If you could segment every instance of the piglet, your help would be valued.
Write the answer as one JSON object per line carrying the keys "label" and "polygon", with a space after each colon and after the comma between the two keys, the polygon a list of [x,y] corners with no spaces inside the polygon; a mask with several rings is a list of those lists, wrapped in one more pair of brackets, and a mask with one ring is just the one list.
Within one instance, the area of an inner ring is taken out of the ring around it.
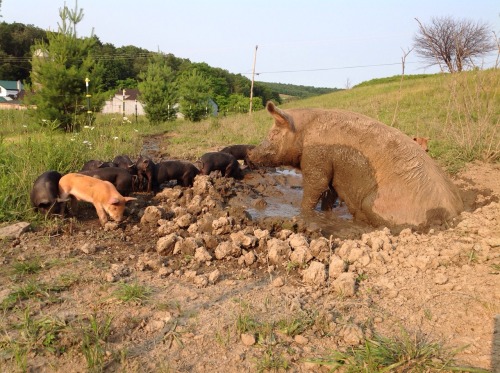
{"label": "piglet", "polygon": [[202,155],[200,159],[201,165],[201,173],[204,175],[209,175],[213,171],[221,171],[222,175],[226,177],[232,177],[238,179],[243,178],[242,172],[238,162],[234,156],[228,153],[218,152],[209,152]]}
{"label": "piglet", "polygon": [[[126,203],[130,201],[136,200],[136,198],[130,197],[123,197],[116,189],[112,183],[98,179],[89,176],[76,173],[71,173],[63,176],[59,181],[59,201],[65,202],[71,199],[71,205],[73,213],[76,213],[78,200],[92,203],[94,206],[98,215],[100,223],[104,226],[108,219],[107,214],[114,220],[118,222],[122,221]],[[64,217],[64,204],[61,212]]]}
{"label": "piglet", "polygon": [[58,214],[61,209],[61,203],[57,201],[59,193],[58,184],[62,176],[59,172],[51,170],[52,171],[47,171],[40,175],[35,181],[32,189],[30,193],[30,197],[31,203],[35,210],[36,211],[46,214]]}

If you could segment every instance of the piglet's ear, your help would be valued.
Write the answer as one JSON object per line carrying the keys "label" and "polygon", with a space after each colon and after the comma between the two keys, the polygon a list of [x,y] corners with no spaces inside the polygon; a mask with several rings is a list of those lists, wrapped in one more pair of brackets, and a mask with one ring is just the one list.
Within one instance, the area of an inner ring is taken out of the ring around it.
{"label": "piglet's ear", "polygon": [[118,205],[120,204],[120,200],[118,198],[114,197],[112,197],[111,199],[110,197],[109,204],[112,205]]}

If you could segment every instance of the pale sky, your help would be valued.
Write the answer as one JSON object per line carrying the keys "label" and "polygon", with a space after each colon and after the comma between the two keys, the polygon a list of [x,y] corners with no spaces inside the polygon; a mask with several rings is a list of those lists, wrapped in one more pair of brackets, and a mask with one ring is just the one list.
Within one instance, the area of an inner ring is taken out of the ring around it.
{"label": "pale sky", "polygon": [[[89,36],[93,30],[103,43],[111,43],[116,46],[132,45],[150,50],[173,54],[177,57],[186,58],[193,62],[205,62],[209,65],[251,77],[255,46],[258,44],[255,81],[276,82],[320,87],[345,88],[348,83],[352,86],[367,80],[401,74],[401,58],[412,46],[414,36],[418,30],[417,18],[425,24],[433,17],[449,17],[487,22],[500,38],[500,2],[496,0],[312,0],[305,1],[291,0],[133,0],[78,0],[78,7],[83,8],[85,17],[76,30],[80,36]],[[0,21],[31,24],[44,29],[58,30],[59,9],[65,5],[63,0],[2,0]],[[435,73],[438,68],[427,68],[412,51],[406,59],[405,74]],[[495,53],[481,62],[487,67],[493,66],[496,58]],[[72,9],[76,2],[67,0],[67,5]]]}

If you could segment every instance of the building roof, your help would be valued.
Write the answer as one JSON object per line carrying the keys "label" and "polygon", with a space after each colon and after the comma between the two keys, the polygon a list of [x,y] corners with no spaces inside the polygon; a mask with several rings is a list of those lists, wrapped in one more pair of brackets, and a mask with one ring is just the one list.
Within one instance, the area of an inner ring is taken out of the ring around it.
{"label": "building roof", "polygon": [[[138,89],[134,88],[126,88],[125,91],[125,100],[133,100],[131,101],[138,99],[138,97],[140,93]],[[123,95],[123,90],[121,89],[119,89],[115,92],[115,96],[122,97]]]}
{"label": "building roof", "polygon": [[[7,90],[18,90],[18,82],[16,81],[14,81],[0,80],[0,86],[4,87]],[[21,90],[22,88],[22,83],[21,85]]]}

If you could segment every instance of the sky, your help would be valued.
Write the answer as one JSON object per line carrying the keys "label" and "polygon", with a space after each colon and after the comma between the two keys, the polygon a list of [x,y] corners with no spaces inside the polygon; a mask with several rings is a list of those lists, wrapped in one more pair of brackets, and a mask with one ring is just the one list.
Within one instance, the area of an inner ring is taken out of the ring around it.
{"label": "sky", "polygon": [[[78,7],[83,9],[84,17],[77,27],[78,36],[90,36],[92,32],[104,43],[110,43],[117,47],[131,45],[153,51],[159,51],[227,70],[231,73],[242,74],[251,79],[253,62],[255,57],[255,80],[319,87],[348,88],[367,80],[402,74],[402,56],[409,52],[405,65],[405,74],[435,73],[439,71],[437,67],[429,67],[412,51],[413,39],[418,30],[417,18],[425,25],[434,17],[451,17],[457,20],[465,19],[489,24],[500,38],[500,1],[493,0],[294,0],[78,0]],[[57,30],[59,19],[59,10],[65,3],[61,0],[1,0],[0,21],[30,24],[44,29]],[[493,54],[478,62],[487,68],[494,65],[497,54]],[[76,1],[66,0],[67,7],[74,8]]]}

